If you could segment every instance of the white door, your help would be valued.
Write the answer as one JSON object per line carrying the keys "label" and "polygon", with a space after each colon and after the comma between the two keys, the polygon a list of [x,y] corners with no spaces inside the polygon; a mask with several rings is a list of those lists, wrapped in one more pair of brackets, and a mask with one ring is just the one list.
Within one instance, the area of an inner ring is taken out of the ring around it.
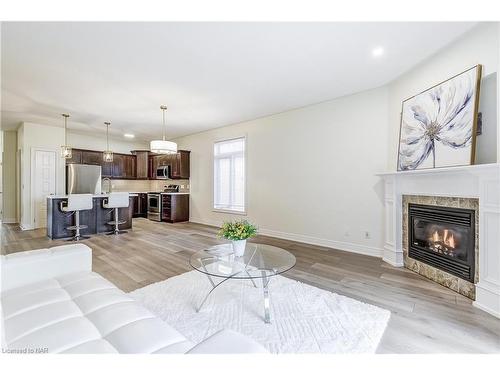
{"label": "white door", "polygon": [[49,151],[35,150],[34,165],[35,169],[33,175],[35,180],[31,182],[35,188],[31,191],[35,192],[33,198],[34,210],[34,227],[39,228],[46,227],[47,215],[47,196],[56,192],[56,151]]}

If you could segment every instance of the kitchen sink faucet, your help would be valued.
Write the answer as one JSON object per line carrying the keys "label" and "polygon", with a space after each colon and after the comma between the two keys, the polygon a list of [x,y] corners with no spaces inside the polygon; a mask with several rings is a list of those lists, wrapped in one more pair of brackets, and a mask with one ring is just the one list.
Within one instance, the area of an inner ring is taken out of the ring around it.
{"label": "kitchen sink faucet", "polygon": [[103,178],[102,179],[102,185],[104,185],[104,182],[107,181],[108,183],[108,189],[106,193],[111,193],[112,191],[112,186],[111,179],[107,177]]}

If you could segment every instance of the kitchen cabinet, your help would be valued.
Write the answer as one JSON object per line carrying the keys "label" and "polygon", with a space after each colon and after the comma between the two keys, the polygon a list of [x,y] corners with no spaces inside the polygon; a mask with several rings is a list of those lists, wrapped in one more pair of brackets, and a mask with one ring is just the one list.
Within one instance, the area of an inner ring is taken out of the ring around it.
{"label": "kitchen cabinet", "polygon": [[105,162],[103,161],[101,166],[102,168],[102,172],[101,170],[102,177],[112,178],[113,176],[113,162]]}
{"label": "kitchen cabinet", "polygon": [[190,151],[183,150],[179,150],[177,154],[170,155],[171,159],[171,179],[189,179],[190,175]]}
{"label": "kitchen cabinet", "polygon": [[83,164],[98,165],[102,165],[103,161],[103,153],[98,151],[82,150],[82,159],[81,163]]}
{"label": "kitchen cabinet", "polygon": [[[75,232],[72,230],[67,230],[69,226],[75,225],[75,215],[70,215],[66,212],[61,211],[60,206],[62,202],[67,201],[67,198],[49,198],[47,200],[47,236],[52,239],[66,238],[73,236]],[[105,232],[110,232],[113,227],[107,223],[112,220],[114,216],[114,210],[104,208],[103,202],[106,197],[93,197],[93,208],[89,210],[84,210],[80,211],[80,223],[88,226],[80,231],[82,235],[88,235]],[[126,222],[118,227],[121,229],[128,229],[132,228],[132,209],[133,205],[132,200],[133,197],[129,197],[129,207],[119,208],[119,218]]]}
{"label": "kitchen cabinet", "polygon": [[156,169],[161,166],[170,166],[170,179],[190,179],[190,151],[183,150],[179,150],[176,154],[154,155],[149,155],[149,179],[156,179]]}
{"label": "kitchen cabinet", "polygon": [[149,155],[148,158],[148,178],[151,179],[156,179],[157,158],[155,155],[154,155]]}
{"label": "kitchen cabinet", "polygon": [[133,197],[134,198],[133,203],[133,217],[147,217],[147,193],[138,193],[138,195]]}
{"label": "kitchen cabinet", "polygon": [[125,163],[124,178],[129,179],[136,179],[136,157],[133,155],[124,155]]}
{"label": "kitchen cabinet", "polygon": [[145,151],[137,150],[132,152],[135,155],[136,159],[136,178],[139,179],[148,179],[149,177],[148,173],[149,161],[149,151]]}
{"label": "kitchen cabinet", "polygon": [[72,156],[70,159],[66,159],[66,162],[67,164],[71,163],[80,164],[82,163],[82,150],[78,149],[72,149]]}
{"label": "kitchen cabinet", "polygon": [[118,179],[136,179],[135,155],[114,154],[113,159],[113,170],[112,177]]}
{"label": "kitchen cabinet", "polygon": [[190,179],[190,151],[184,150],[180,150],[175,154],[152,154],[148,151],[144,150],[137,150],[130,154],[113,153],[113,162],[104,162],[102,151],[87,150],[79,149],[72,149],[72,158],[66,160],[67,164],[73,163],[80,164],[100,165],[102,168],[101,176],[113,179],[157,179],[156,173],[156,169],[161,166],[170,166],[170,179]]}
{"label": "kitchen cabinet", "polygon": [[162,221],[173,223],[178,222],[189,221],[189,194],[162,194]]}

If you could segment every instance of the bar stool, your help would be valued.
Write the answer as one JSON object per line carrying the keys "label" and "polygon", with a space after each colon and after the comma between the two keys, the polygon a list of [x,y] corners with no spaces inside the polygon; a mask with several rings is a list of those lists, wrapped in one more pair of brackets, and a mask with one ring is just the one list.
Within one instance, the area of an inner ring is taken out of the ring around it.
{"label": "bar stool", "polygon": [[91,210],[93,207],[93,200],[91,194],[69,194],[68,197],[67,202],[61,202],[60,207],[61,211],[66,212],[74,212],[75,218],[75,225],[67,227],[66,229],[71,230],[75,230],[75,235],[67,241],[78,241],[81,239],[87,239],[91,237],[87,236],[80,235],[80,230],[88,228],[88,225],[80,225],[80,211],[87,210]]}
{"label": "bar stool", "polygon": [[108,198],[104,200],[103,205],[104,208],[114,209],[114,220],[107,223],[109,225],[114,225],[114,230],[107,234],[111,235],[115,235],[123,233],[127,233],[127,231],[119,230],[119,225],[127,222],[125,221],[119,221],[119,208],[125,208],[129,207],[129,192],[113,192],[109,194]]}

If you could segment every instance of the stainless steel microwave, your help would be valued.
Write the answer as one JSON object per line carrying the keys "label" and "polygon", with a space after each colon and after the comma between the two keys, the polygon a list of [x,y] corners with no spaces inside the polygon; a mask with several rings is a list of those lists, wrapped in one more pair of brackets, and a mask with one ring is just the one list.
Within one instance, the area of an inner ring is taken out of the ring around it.
{"label": "stainless steel microwave", "polygon": [[170,179],[170,166],[158,166],[156,172],[156,178],[159,179]]}

